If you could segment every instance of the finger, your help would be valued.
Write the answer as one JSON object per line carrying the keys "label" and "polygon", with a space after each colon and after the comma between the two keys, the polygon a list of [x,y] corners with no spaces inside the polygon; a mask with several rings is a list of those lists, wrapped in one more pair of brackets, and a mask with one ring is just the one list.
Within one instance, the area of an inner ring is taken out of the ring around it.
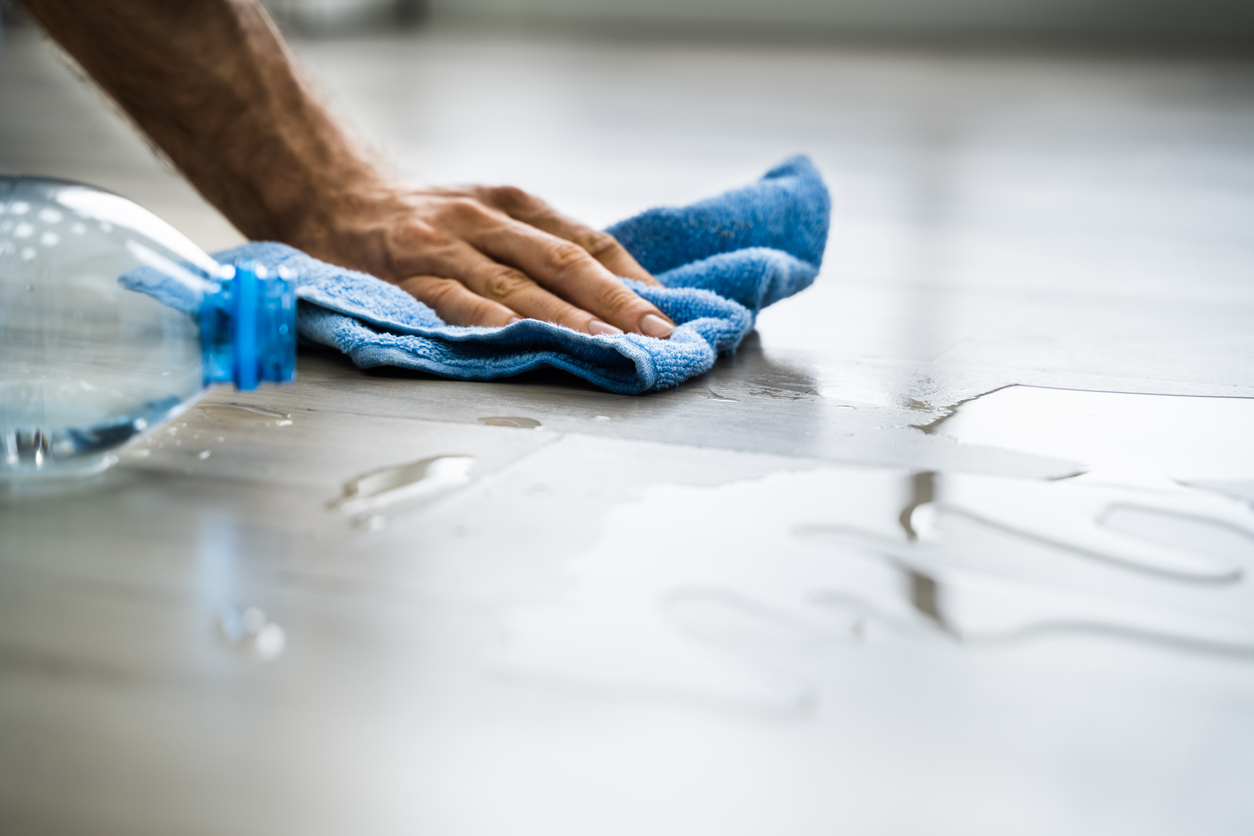
{"label": "finger", "polygon": [[509,186],[481,189],[480,199],[511,217],[580,246],[615,275],[632,279],[656,286],[661,285],[613,236],[580,223],[560,213],[543,201],[518,188]]}
{"label": "finger", "polygon": [[675,324],[653,305],[626,286],[585,250],[571,242],[515,220],[507,219],[504,223],[486,225],[478,230],[468,232],[468,242],[497,261],[516,267],[545,289],[600,319],[620,329],[659,338],[670,337]]}
{"label": "finger", "polygon": [[400,281],[397,285],[434,310],[441,319],[450,324],[497,327],[505,326],[520,319],[519,315],[506,306],[473,292],[459,281],[433,276],[418,276]]}
{"label": "finger", "polygon": [[445,260],[440,272],[453,276],[473,294],[504,307],[522,317],[551,322],[590,334],[622,334],[621,330],[550,292],[517,269],[494,261],[468,245],[462,245],[454,256]]}

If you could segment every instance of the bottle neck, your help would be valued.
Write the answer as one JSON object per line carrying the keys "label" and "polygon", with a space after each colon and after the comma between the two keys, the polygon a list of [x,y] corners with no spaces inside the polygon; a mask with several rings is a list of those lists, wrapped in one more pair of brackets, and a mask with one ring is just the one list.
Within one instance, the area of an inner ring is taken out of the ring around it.
{"label": "bottle neck", "polygon": [[250,261],[241,261],[224,269],[225,275],[218,280],[216,291],[206,294],[199,313],[205,384],[232,383],[241,391],[254,390],[261,382],[288,383],[295,379],[296,315],[295,286],[293,280],[281,275],[270,276],[264,266]]}

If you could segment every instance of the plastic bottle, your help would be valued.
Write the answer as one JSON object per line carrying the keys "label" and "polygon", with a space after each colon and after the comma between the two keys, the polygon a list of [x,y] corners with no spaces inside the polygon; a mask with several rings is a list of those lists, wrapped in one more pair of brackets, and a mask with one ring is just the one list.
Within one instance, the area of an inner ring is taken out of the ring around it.
{"label": "plastic bottle", "polygon": [[42,473],[93,472],[112,463],[109,451],[181,413],[212,383],[229,382],[246,391],[265,381],[284,383],[295,379],[295,296],[293,283],[286,276],[267,276],[262,267],[246,263],[220,265],[164,221],[123,197],[79,183],[32,177],[0,177],[0,478]]}

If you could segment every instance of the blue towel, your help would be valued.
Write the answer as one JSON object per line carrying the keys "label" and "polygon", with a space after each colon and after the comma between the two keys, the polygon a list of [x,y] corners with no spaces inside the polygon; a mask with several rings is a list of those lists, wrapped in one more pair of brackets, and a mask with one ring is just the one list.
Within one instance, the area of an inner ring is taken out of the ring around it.
{"label": "blue towel", "polygon": [[365,274],[326,264],[284,244],[252,243],[213,255],[222,264],[249,258],[274,269],[289,267],[297,283],[299,334],[307,340],[342,350],[360,367],[395,366],[463,380],[494,380],[545,366],[560,368],[615,393],[634,394],[669,388],[710,369],[719,354],[733,351],[753,326],[758,310],[808,287],[818,274],[828,231],[831,198],[817,170],[806,157],[795,157],[775,168],[754,184],[683,208],[654,208],[607,229],[664,287],[623,280],[675,321],[677,328],[667,341],[639,335],[593,336],[538,320],[523,320],[501,328],[448,326],[434,311],[394,285]]}

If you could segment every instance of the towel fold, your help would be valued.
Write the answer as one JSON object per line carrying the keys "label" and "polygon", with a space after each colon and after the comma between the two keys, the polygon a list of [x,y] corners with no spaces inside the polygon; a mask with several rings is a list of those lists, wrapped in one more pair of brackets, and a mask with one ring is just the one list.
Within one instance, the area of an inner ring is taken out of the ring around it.
{"label": "towel fold", "polygon": [[299,334],[307,340],[342,350],[360,367],[395,366],[463,380],[494,380],[545,366],[562,369],[615,393],[634,394],[669,388],[710,369],[719,354],[733,351],[753,326],[758,310],[809,286],[818,274],[828,230],[830,199],[819,173],[806,157],[795,157],[771,170],[756,183],[683,208],[654,208],[607,229],[664,287],[623,280],[678,324],[667,341],[638,335],[592,336],[538,320],[523,320],[501,328],[451,326],[442,321],[434,311],[394,285],[368,275],[327,264],[283,244],[260,242],[213,254],[222,264],[250,258],[273,270],[286,266],[297,282]]}

